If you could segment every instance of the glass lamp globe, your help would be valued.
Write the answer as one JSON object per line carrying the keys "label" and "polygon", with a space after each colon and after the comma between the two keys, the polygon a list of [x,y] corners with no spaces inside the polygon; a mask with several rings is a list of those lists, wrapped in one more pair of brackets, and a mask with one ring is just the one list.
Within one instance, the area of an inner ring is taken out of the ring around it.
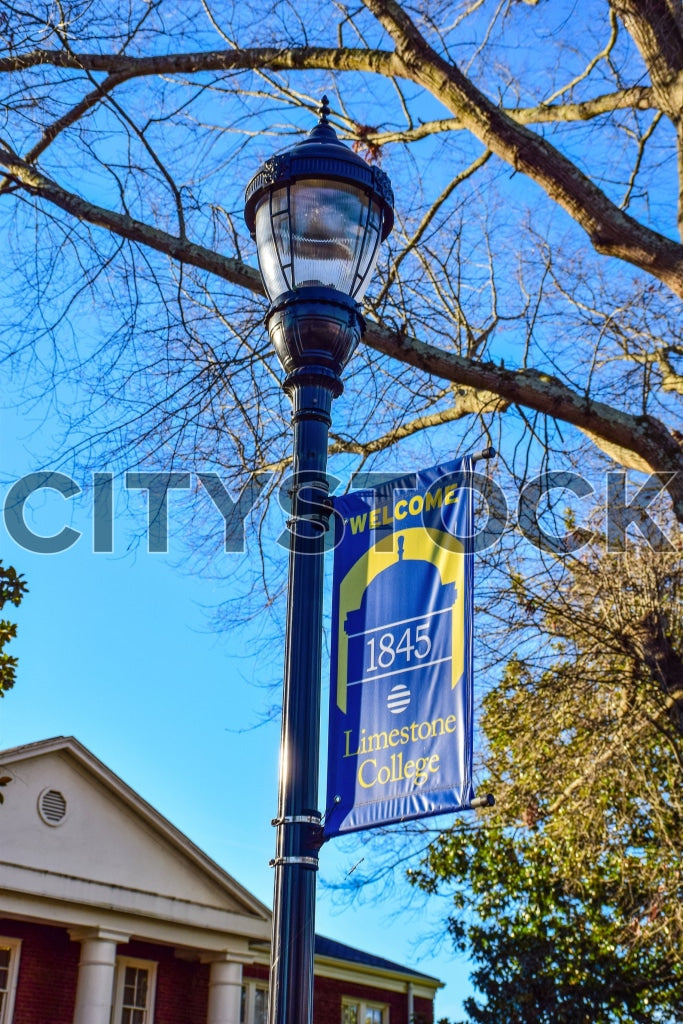
{"label": "glass lamp globe", "polygon": [[364,295],[376,263],[380,245],[393,226],[393,195],[387,175],[378,168],[371,166],[340,141],[328,121],[329,108],[327,98],[323,97],[320,122],[303,141],[268,160],[251,181],[246,191],[245,220],[256,242],[261,273],[270,300],[274,303],[286,293],[309,287],[325,287],[343,293],[359,303]]}

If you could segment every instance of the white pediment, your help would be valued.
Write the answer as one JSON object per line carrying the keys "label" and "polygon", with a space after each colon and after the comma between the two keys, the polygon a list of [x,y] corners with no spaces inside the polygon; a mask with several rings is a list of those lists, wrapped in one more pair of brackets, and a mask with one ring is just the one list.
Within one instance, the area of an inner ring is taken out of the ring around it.
{"label": "white pediment", "polygon": [[269,911],[82,746],[72,738],[60,738],[0,752],[0,775],[10,775],[12,780],[3,790],[5,801],[0,811],[0,889],[11,889],[72,905],[109,907],[112,911],[170,920],[211,930],[236,929],[255,938],[267,934]]}

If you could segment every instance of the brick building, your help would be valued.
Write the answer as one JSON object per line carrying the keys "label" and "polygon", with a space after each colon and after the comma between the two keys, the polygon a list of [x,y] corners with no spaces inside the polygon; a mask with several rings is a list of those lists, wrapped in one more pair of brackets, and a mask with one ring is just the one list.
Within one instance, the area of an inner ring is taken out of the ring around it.
{"label": "brick building", "polygon": [[[3,790],[5,802],[0,811],[0,1024],[265,1024],[271,912],[74,739],[61,737],[0,752],[0,775],[12,779]],[[432,1024],[434,996],[439,980],[320,936],[316,937],[314,1024]]]}

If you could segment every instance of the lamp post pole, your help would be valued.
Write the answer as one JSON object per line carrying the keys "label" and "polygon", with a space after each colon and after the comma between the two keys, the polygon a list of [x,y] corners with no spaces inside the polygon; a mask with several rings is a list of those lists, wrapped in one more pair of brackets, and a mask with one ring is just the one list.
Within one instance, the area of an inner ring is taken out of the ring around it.
{"label": "lamp post pole", "polygon": [[[287,375],[284,387],[292,403],[294,450],[291,496],[290,547],[278,807],[276,847],[269,1008],[269,1024],[309,1024],[312,1019],[316,875],[322,830],[318,802],[318,786],[324,550],[328,511],[323,502],[327,496],[327,446],[333,398],[341,394],[341,364],[333,371],[322,366],[304,365]],[[288,309],[269,316],[269,327],[273,317],[288,316]],[[351,331],[357,315],[350,309]]]}
{"label": "lamp post pole", "polygon": [[327,450],[332,400],[343,392],[341,372],[359,342],[364,326],[359,304],[374,268],[380,243],[393,225],[393,197],[388,177],[341,143],[328,121],[329,105],[323,96],[320,122],[303,141],[267,161],[246,189],[245,220],[257,243],[261,271],[271,303],[266,319],[269,335],[286,375],[283,387],[291,402],[294,448],[291,490],[290,546],[279,785],[276,849],[269,999],[269,1024],[312,1024],[316,875],[322,831],[318,792],[324,549],[328,518]]}

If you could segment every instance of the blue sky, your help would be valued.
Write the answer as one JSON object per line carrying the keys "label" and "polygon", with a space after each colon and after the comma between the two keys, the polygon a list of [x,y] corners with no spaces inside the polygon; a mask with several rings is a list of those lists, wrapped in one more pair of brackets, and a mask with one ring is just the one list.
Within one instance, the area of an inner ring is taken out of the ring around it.
{"label": "blue sky", "polygon": [[[246,599],[245,573],[257,552],[251,537],[245,553],[227,555],[207,572],[182,533],[187,494],[172,495],[170,553],[148,554],[143,540],[146,512],[142,494],[125,503],[119,477],[114,553],[94,553],[91,548],[92,504],[89,493],[70,501],[44,493],[30,503],[28,517],[37,533],[50,534],[69,524],[84,532],[76,544],[61,554],[39,556],[18,548],[1,523],[0,557],[26,575],[31,591],[16,614],[20,635],[9,648],[20,660],[17,686],[0,704],[0,746],[8,747],[62,734],[73,735],[261,900],[270,905],[275,834],[269,822],[276,812],[279,723],[271,720],[254,729],[279,694],[267,686],[278,680],[282,655],[265,615],[237,628],[225,619],[217,632],[211,611],[230,599]],[[131,341],[123,329],[127,296],[116,291],[127,278],[101,276],[94,305],[75,303],[69,325],[54,335],[48,329],[26,378],[62,371],[61,401],[64,418],[57,422],[47,397],[28,412],[16,407],[16,380],[4,381],[0,412],[2,447],[1,499],[13,481],[33,470],[70,468],[45,452],[57,452],[79,387],[68,372],[70,347],[111,337],[123,346]],[[467,964],[452,957],[447,936],[436,950],[430,938],[440,930],[448,905],[438,898],[410,903],[400,868],[391,898],[338,902],[320,886],[317,925],[321,933],[440,977],[447,985],[436,999],[437,1016],[462,1017],[461,1000],[470,990]],[[479,248],[484,227],[491,231],[500,285],[521,279],[533,291],[539,253],[518,235],[521,222],[507,214],[531,207],[534,232],[553,242],[557,259],[571,260],[577,236],[565,215],[537,200],[541,190],[493,161],[478,186],[486,204],[473,203],[464,219],[463,250],[469,262],[465,300],[476,322],[479,303],[487,304],[487,252]],[[541,49],[580,13],[577,33],[595,20],[595,32],[604,27],[591,8],[563,2],[544,6],[545,18],[532,21],[524,4],[511,7],[500,53],[513,63],[525,88],[534,85]],[[216,132],[205,140],[204,199],[238,210],[243,187],[261,161],[284,141],[266,133],[256,139],[238,174],[236,159],[244,143],[242,136]],[[87,462],[89,439],[155,392],[154,355],[144,356],[144,343],[155,338],[147,323],[148,337],[140,339],[140,364],[148,370],[111,395],[95,372],[83,407],[74,402],[71,442],[83,444]],[[451,175],[454,158],[463,166],[480,148],[460,133],[421,142],[416,149],[428,188],[421,196],[411,160],[398,149],[390,157],[392,179],[419,189],[413,202],[430,204]],[[118,202],[118,182],[78,159],[78,132],[72,147],[46,151],[45,170],[99,202]],[[36,278],[49,269],[44,314],[67,293],[81,285],[81,263],[49,260],[50,226],[40,229],[18,214],[19,237],[36,238]],[[360,849],[356,839],[327,843],[321,854],[321,878],[342,879],[364,856],[363,869],[372,864],[373,845]],[[46,325],[5,298],[13,261],[10,232],[0,295],[8,323],[20,340]],[[557,134],[565,147],[575,146],[580,164],[619,178],[599,145],[563,130]],[[355,110],[368,103],[364,123],[370,123],[385,94],[346,76],[340,81]],[[585,54],[579,45],[571,52],[564,46],[546,96],[584,70]],[[178,181],[194,178],[197,153],[181,132],[171,150]],[[514,323],[499,329],[496,353],[513,366],[525,339]],[[116,92],[118,100],[146,118],[147,87],[132,83]],[[90,143],[108,156],[115,119],[103,110]],[[649,146],[641,174],[656,166],[660,202],[676,195]],[[554,321],[547,334],[541,317],[536,327],[536,355],[557,344]],[[250,113],[249,129],[282,117],[275,104]],[[512,452],[524,426],[506,417],[506,443]],[[445,114],[437,102],[423,96],[419,110],[422,119]],[[265,572],[280,570],[285,554],[271,543]],[[587,97],[602,89],[601,67],[578,91]],[[498,207],[490,184],[502,179],[506,201]],[[142,311],[155,293],[141,273]],[[187,210],[200,229],[209,204]],[[70,151],[78,171],[76,184],[66,175]],[[650,200],[646,190],[633,200],[636,213]],[[131,189],[127,208],[137,211],[135,189]],[[622,184],[607,183],[620,202]],[[323,718],[329,688],[323,673]],[[106,239],[100,250],[107,255],[116,242]],[[300,112],[301,125],[310,126],[310,112]],[[508,315],[520,306],[513,290]],[[154,330],[167,327],[147,312]],[[160,115],[157,126],[160,137],[168,130]],[[479,34],[486,31],[485,22],[471,22]],[[381,469],[399,455],[384,454]],[[168,283],[161,259],[153,264]],[[252,17],[247,6],[237,5],[242,17]],[[32,130],[22,114],[20,133]],[[218,306],[223,292],[214,281]],[[343,423],[342,398],[336,422]],[[73,474],[85,490],[89,482]]]}
{"label": "blue sky", "polygon": [[[196,572],[178,525],[187,492],[171,495],[168,554],[148,554],[145,542],[146,504],[140,493],[115,516],[113,554],[92,552],[92,499],[84,481],[73,475],[85,493],[71,500],[43,490],[26,504],[26,521],[36,534],[51,535],[68,525],[83,533],[69,551],[45,556],[23,550],[10,537],[3,521],[2,560],[24,574],[31,590],[15,614],[20,633],[9,649],[20,658],[17,685],[0,704],[0,745],[5,748],[58,735],[73,735],[261,900],[271,905],[274,831],[269,822],[276,812],[279,722],[258,723],[280,694],[264,686],[283,657],[271,642],[267,664],[261,634],[268,625],[258,617],[249,628],[216,630],[211,611],[238,590],[245,561],[256,556],[249,536],[245,553],[225,555],[225,579],[219,581]],[[437,897],[426,903],[412,900],[399,875],[391,898],[341,902],[319,886],[317,931],[433,975],[448,983],[436,1001],[437,1016],[460,1016],[462,996],[469,991],[466,965],[453,959],[447,938],[437,952],[432,944],[446,906]],[[32,420],[8,408],[2,410],[3,466],[2,503],[12,482],[28,472],[50,468],[34,454],[51,433],[50,413]],[[321,877],[338,880],[364,857],[364,869],[371,865],[372,847],[360,850],[356,840],[350,838],[327,843],[321,854]],[[324,670],[323,720],[329,687]],[[120,499],[123,484],[117,479],[114,484]]]}

